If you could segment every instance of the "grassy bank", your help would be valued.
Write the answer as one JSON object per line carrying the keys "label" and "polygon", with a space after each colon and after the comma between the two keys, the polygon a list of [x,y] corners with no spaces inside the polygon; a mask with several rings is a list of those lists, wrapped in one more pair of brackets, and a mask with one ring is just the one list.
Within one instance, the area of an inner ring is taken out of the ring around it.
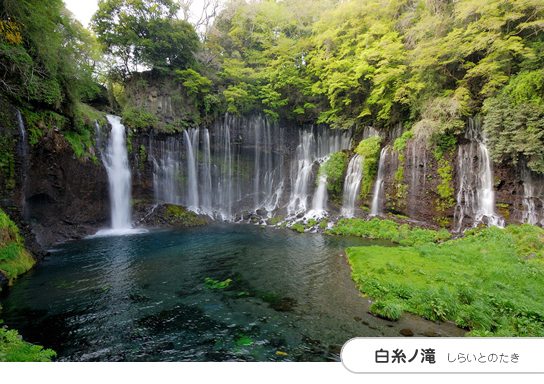
{"label": "grassy bank", "polygon": [[[31,256],[24,248],[24,241],[19,235],[17,227],[1,209],[0,211],[0,272],[8,278],[10,284],[20,275],[29,270],[35,264],[34,260]],[[7,330],[1,326],[2,320],[0,320],[0,362],[36,362],[51,361],[51,357],[56,355],[54,351],[48,349],[44,350],[43,347],[30,344],[20,339],[17,330]]]}
{"label": "grassy bank", "polygon": [[349,235],[375,239],[391,240],[402,245],[418,245],[428,243],[435,243],[448,240],[451,236],[449,232],[445,229],[439,231],[422,229],[418,227],[413,228],[407,224],[399,224],[390,220],[382,220],[375,218],[369,221],[365,221],[361,219],[341,219],[331,230],[327,231],[329,234],[342,235]]}
{"label": "grassy bank", "polygon": [[352,276],[362,292],[375,300],[370,310],[383,318],[398,319],[404,310],[421,315],[433,321],[453,320],[458,326],[471,330],[470,336],[544,336],[544,236],[544,230],[530,225],[510,226],[505,229],[493,228],[478,229],[465,233],[463,238],[440,243],[428,242],[406,247],[384,248],[378,246],[349,248],[347,253],[352,269]]}

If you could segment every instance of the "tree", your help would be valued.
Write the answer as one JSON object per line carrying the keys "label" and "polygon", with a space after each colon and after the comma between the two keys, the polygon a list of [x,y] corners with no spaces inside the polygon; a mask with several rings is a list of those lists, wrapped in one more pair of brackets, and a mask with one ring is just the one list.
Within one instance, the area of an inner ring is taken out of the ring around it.
{"label": "tree", "polygon": [[76,21],[72,19],[61,0],[45,0],[38,2],[27,0],[0,0],[0,91],[19,102],[35,102],[71,116],[73,105],[80,100],[93,98],[100,90],[94,78],[95,64],[99,59],[93,49],[96,45],[91,35]]}
{"label": "tree", "polygon": [[184,69],[190,67],[193,62],[193,52],[197,50],[199,45],[198,37],[193,27],[186,21],[178,20],[176,15],[180,6],[172,0],[100,0],[98,10],[92,17],[91,24],[98,37],[99,42],[104,45],[106,52],[118,58],[119,62],[113,70],[125,81],[133,70],[137,70],[139,65],[161,70],[168,69]]}

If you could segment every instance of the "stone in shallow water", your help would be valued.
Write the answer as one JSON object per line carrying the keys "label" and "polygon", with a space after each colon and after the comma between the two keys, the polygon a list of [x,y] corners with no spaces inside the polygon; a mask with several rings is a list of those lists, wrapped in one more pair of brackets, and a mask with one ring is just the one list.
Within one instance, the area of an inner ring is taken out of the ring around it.
{"label": "stone in shallow water", "polygon": [[427,331],[422,334],[429,337],[439,337],[441,336],[437,333],[432,331]]}
{"label": "stone in shallow water", "polygon": [[362,320],[362,318],[357,316],[356,317],[355,315],[354,320],[358,322]]}
{"label": "stone in shallow water", "polygon": [[408,336],[406,337],[412,336],[414,335],[413,331],[410,329],[405,328],[401,330],[400,333],[401,334],[404,336]]}

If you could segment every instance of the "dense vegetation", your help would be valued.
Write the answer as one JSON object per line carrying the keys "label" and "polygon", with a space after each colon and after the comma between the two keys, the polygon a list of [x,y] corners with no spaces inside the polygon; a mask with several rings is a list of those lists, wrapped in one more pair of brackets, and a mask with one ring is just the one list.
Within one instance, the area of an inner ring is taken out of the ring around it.
{"label": "dense vegetation", "polygon": [[180,18],[182,3],[172,0],[101,0],[91,24],[95,37],[72,18],[60,0],[31,1],[0,0],[0,93],[22,109],[35,130],[34,142],[46,125],[59,125],[66,131],[74,132],[73,139],[88,142],[85,136],[96,116],[81,104],[107,98],[111,109],[126,108],[127,122],[136,128],[162,124],[140,110],[126,104],[125,89],[128,85],[145,88],[146,83],[137,72],[149,71],[176,84],[181,91],[176,97],[189,100],[191,108],[184,121],[171,125],[172,129],[210,121],[226,111],[236,114],[265,113],[269,118],[328,123],[334,128],[370,125],[385,130],[398,123],[412,128],[415,135],[439,146],[461,134],[468,116],[485,113],[485,133],[491,137],[490,148],[496,161],[526,159],[531,170],[544,173],[544,154],[542,150],[544,39],[544,4],[538,0],[426,0],[299,0],[225,1],[222,9],[201,39],[190,24]]}
{"label": "dense vegetation", "polygon": [[334,204],[338,205],[342,202],[343,191],[344,171],[348,164],[348,153],[341,151],[331,155],[329,159],[320,166],[319,173],[316,182],[318,182],[323,177],[325,177],[327,182],[327,187],[330,193],[329,197]]}
{"label": "dense vegetation", "polygon": [[426,242],[414,246],[393,248],[373,247],[348,248],[347,252],[352,268],[352,277],[359,286],[360,290],[376,300],[371,309],[377,315],[395,320],[405,311],[419,314],[433,321],[453,320],[458,326],[471,330],[471,336],[544,336],[544,307],[541,299],[544,292],[544,230],[530,225],[521,225],[501,229],[494,227],[467,232],[463,238],[440,243]]}
{"label": "dense vegetation", "polygon": [[75,149],[90,147],[89,132],[94,132],[94,121],[101,115],[84,103],[93,103],[102,99],[105,88],[100,86],[98,79],[101,60],[101,53],[94,37],[76,21],[72,18],[61,0],[46,0],[38,2],[27,0],[0,0],[0,98],[18,108],[26,121],[30,144],[35,145],[47,130],[56,127],[70,137]]}

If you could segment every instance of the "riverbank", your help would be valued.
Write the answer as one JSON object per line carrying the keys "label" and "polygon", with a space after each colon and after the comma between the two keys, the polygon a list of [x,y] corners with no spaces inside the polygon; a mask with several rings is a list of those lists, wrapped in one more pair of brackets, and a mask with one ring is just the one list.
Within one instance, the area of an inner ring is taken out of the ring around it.
{"label": "riverbank", "polygon": [[437,244],[428,242],[407,247],[387,248],[374,246],[348,248],[347,254],[352,270],[352,278],[363,293],[374,300],[370,310],[379,316],[395,320],[402,316],[403,311],[414,313],[433,321],[453,321],[460,327],[470,331],[467,335],[504,337],[523,336],[544,337],[544,305],[541,300],[544,294],[544,229],[529,225],[511,226],[503,229],[492,227],[467,231],[462,238],[447,241]]}
{"label": "riverbank", "polygon": [[[0,211],[0,291],[7,286],[12,284],[15,279],[32,268],[36,262],[32,256],[25,250],[23,238],[19,235],[19,231],[17,227],[1,209]],[[3,321],[0,318],[0,362],[38,362],[51,361],[51,358],[56,355],[54,351],[36,345],[32,345],[22,340],[16,330],[8,330],[6,326],[2,326]],[[0,305],[0,314],[2,309]]]}

